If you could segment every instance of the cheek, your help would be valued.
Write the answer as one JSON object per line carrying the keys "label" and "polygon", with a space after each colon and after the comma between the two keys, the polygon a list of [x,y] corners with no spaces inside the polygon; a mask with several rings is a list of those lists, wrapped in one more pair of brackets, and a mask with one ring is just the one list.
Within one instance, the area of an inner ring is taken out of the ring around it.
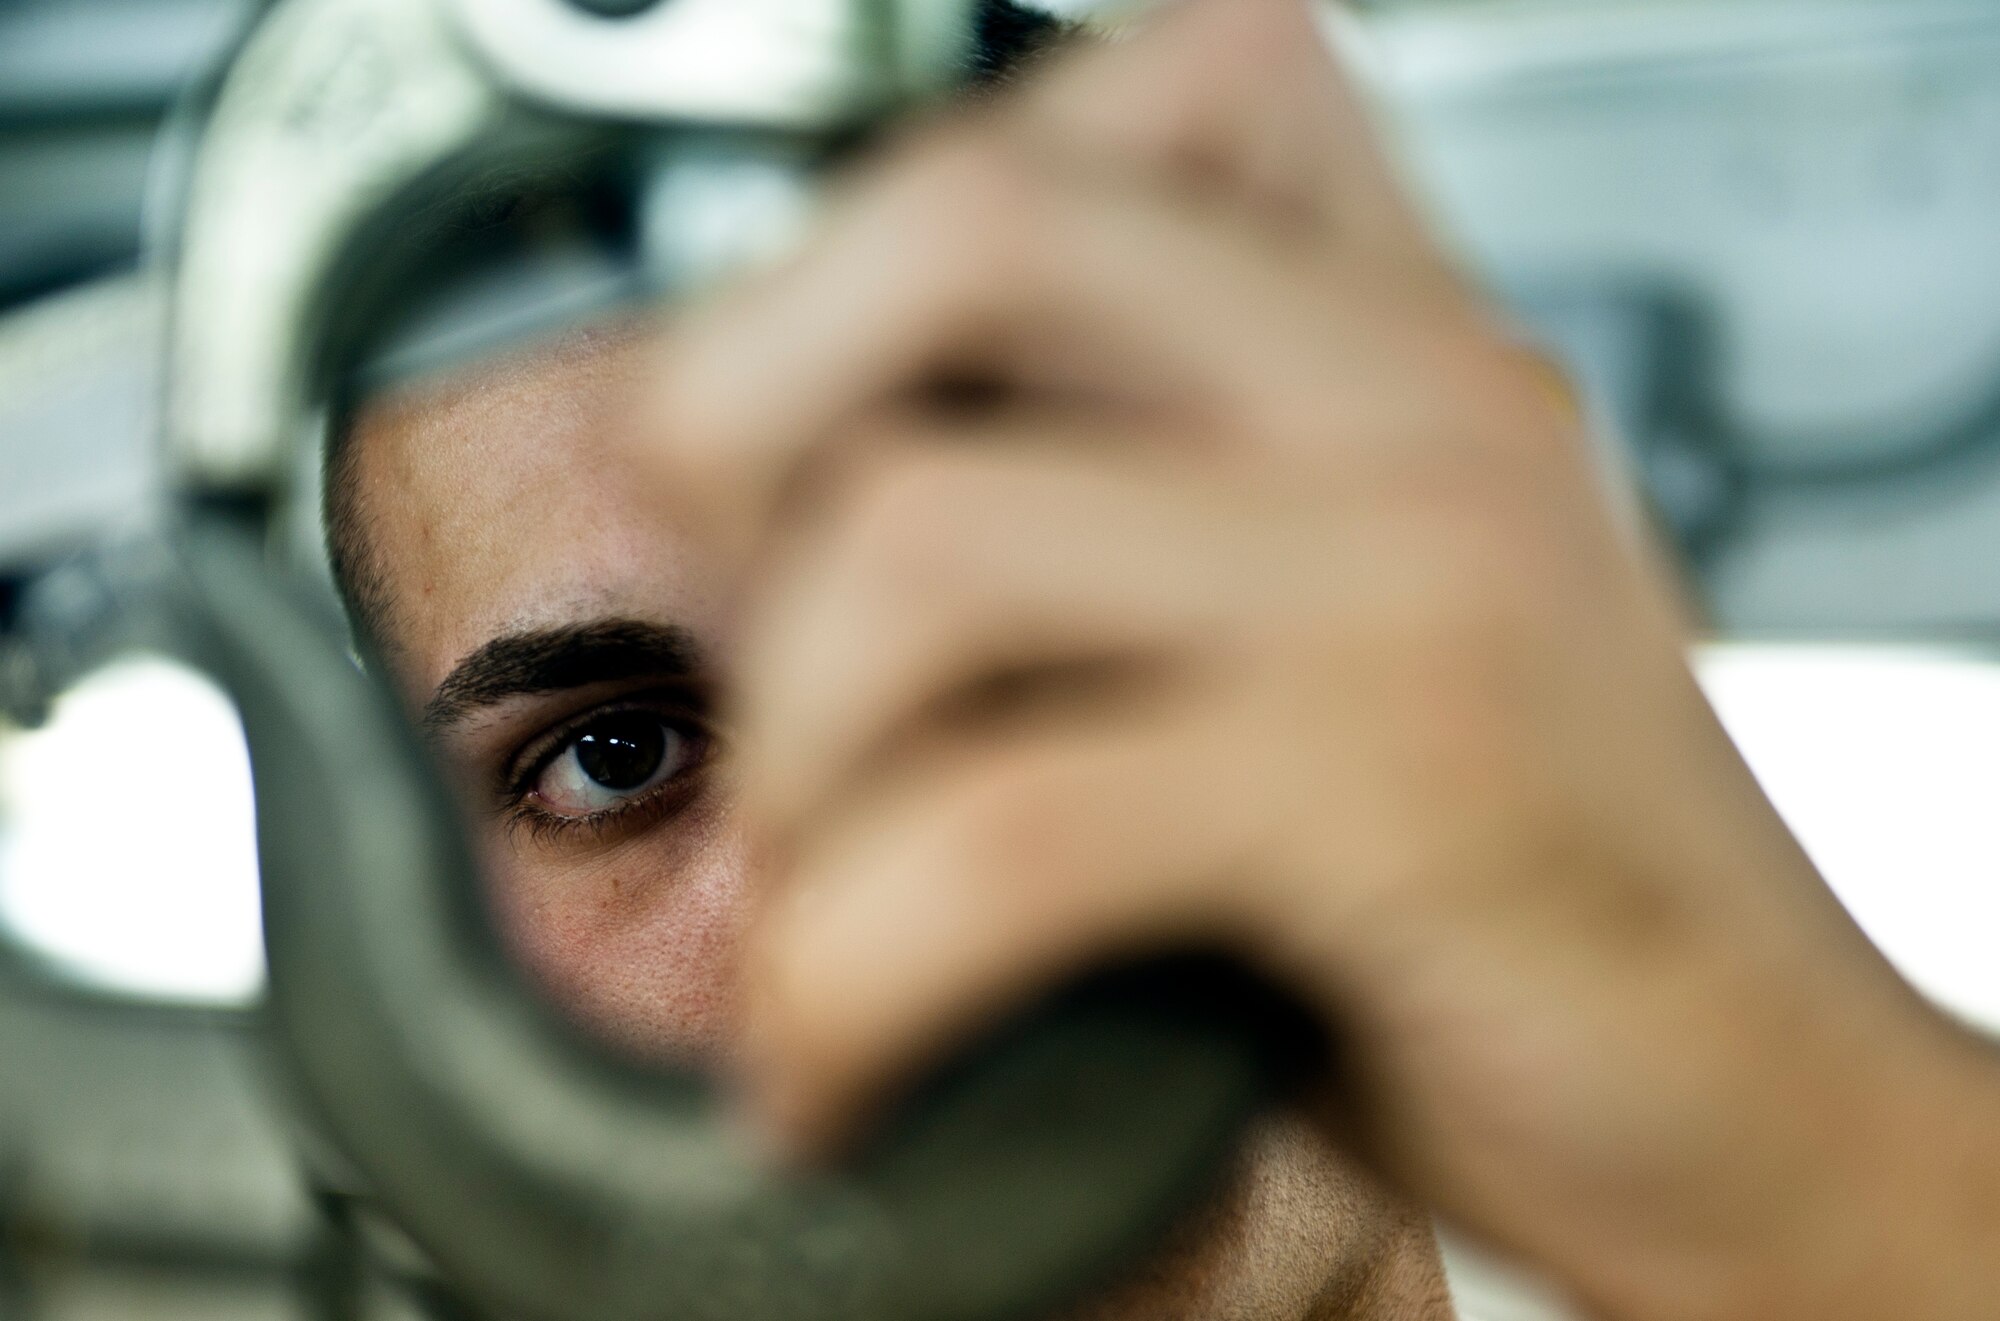
{"label": "cheek", "polygon": [[597,858],[566,860],[530,840],[489,850],[488,891],[499,934],[528,977],[571,1020],[623,1053],[701,1066],[725,1059],[733,1048],[737,1018],[737,964],[748,911],[752,865],[741,834],[723,812],[706,821],[668,823]]}

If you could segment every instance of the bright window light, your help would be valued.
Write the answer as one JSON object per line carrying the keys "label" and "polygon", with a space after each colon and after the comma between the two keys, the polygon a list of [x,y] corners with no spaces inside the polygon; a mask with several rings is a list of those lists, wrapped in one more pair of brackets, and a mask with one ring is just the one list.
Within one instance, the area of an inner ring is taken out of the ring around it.
{"label": "bright window light", "polygon": [[2000,663],[1974,652],[1868,647],[1733,644],[1705,648],[1696,662],[1711,701],[1775,804],[1856,920],[1916,986],[1970,1023],[2000,1034]]}
{"label": "bright window light", "polygon": [[0,735],[0,924],[15,944],[52,969],[88,987],[149,999],[222,1006],[247,1004],[264,982],[251,778],[243,737],[234,709],[221,692],[193,672],[162,660],[133,658],[99,670],[62,697],[42,729]]}
{"label": "bright window light", "polygon": [[[251,787],[240,728],[227,699],[206,681],[173,664],[141,658],[105,669],[63,697],[47,727],[0,738],[0,928],[47,963],[88,984],[147,997],[211,1004],[241,1004],[257,996],[263,982]],[[1857,920],[1917,986],[1969,1022],[2000,1033],[2000,663],[1976,653],[1884,647],[1722,644],[1699,649],[1696,660],[1705,689],[1767,792]]]}

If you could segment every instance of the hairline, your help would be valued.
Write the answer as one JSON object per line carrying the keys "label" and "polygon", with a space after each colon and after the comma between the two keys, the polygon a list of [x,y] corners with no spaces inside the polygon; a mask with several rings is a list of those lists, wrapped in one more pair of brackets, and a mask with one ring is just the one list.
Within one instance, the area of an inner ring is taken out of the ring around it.
{"label": "hairline", "polygon": [[[320,519],[330,575],[358,647],[394,655],[397,613],[386,572],[375,551],[377,517],[362,498],[358,437],[364,402],[350,399],[334,411],[321,456]],[[1049,49],[1082,30],[1079,24],[1006,0],[990,0],[980,9],[978,50],[970,70],[970,95],[1011,81]],[[499,370],[510,371],[565,350],[561,347],[545,345],[508,360]],[[566,346],[573,349],[579,340],[573,336]],[[593,338],[585,331],[581,343]]]}

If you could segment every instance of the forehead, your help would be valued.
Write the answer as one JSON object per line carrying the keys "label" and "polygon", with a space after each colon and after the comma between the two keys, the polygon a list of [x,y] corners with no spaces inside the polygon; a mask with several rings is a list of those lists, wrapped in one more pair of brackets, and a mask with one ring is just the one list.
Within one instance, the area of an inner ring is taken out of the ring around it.
{"label": "forehead", "polygon": [[405,683],[427,694],[455,661],[502,632],[610,615],[698,626],[709,611],[693,548],[634,462],[655,340],[643,331],[625,329],[581,334],[516,357],[402,390],[362,407],[349,440],[352,501],[371,565],[383,588],[392,645]]}

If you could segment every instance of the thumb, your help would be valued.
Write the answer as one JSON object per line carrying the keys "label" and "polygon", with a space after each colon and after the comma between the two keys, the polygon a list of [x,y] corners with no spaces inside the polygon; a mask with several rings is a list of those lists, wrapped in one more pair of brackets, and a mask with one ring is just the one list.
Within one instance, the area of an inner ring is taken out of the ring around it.
{"label": "thumb", "polygon": [[1065,146],[1128,164],[1169,171],[1201,186],[1224,189],[1320,221],[1348,241],[1431,259],[1432,246],[1388,159],[1356,81],[1335,52],[1325,19],[1334,11],[1322,0],[1177,0],[1159,6],[1136,23],[1080,45],[1027,88],[1018,109],[1025,121]]}

